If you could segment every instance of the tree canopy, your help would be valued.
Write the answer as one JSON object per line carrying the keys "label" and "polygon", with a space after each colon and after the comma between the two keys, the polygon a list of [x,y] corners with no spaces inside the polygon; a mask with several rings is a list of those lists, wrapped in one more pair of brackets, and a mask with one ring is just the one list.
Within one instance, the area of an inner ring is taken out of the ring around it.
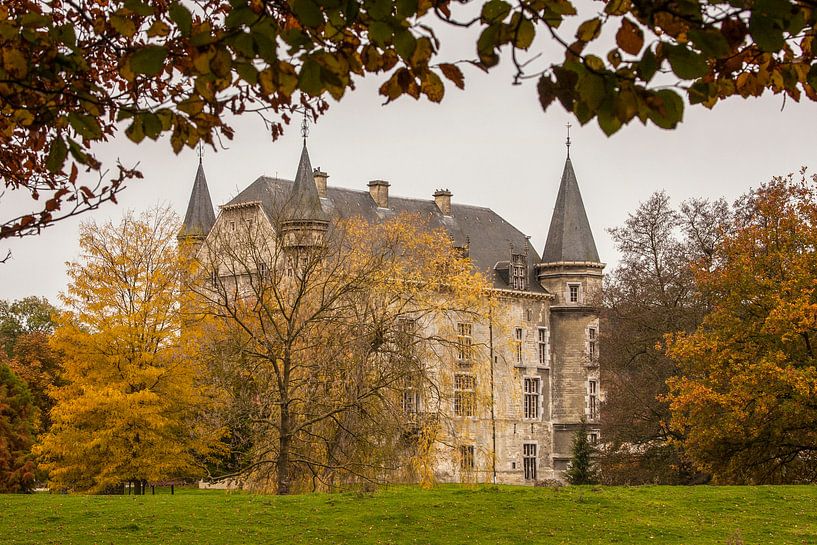
{"label": "tree canopy", "polygon": [[20,380],[2,360],[0,356],[0,492],[17,492],[29,490],[35,478],[35,465],[30,450],[33,443],[34,421],[36,410],[33,404],[31,395],[24,382]]}
{"label": "tree canopy", "polygon": [[[582,14],[570,0],[490,0],[471,3],[446,0],[203,0],[193,4],[169,1],[114,0],[110,2],[11,0],[0,6],[0,170],[6,189],[27,192],[36,203],[18,216],[0,218],[0,238],[38,233],[46,225],[114,199],[127,180],[141,176],[133,165],[117,164],[112,172],[95,155],[94,146],[114,136],[122,128],[134,143],[167,135],[174,151],[231,137],[230,116],[260,112],[268,118],[273,138],[279,135],[298,104],[317,116],[328,108],[327,98],[341,99],[357,78],[372,74],[383,79],[380,92],[388,103],[404,95],[439,102],[445,95],[444,79],[462,89],[465,65],[488,71],[506,57],[515,67],[514,83],[536,80],[543,109],[557,100],[583,124],[595,119],[608,135],[634,119],[672,129],[681,120],[685,101],[710,107],[729,96],[757,96],[768,90],[791,98],[817,100],[814,29],[817,17],[813,0],[720,1],[716,0],[609,0],[601,10]],[[441,60],[438,30],[446,25],[478,30],[472,58]],[[539,59],[541,39],[558,43],[564,54],[558,58]]]}
{"label": "tree canopy", "polygon": [[687,334],[681,333],[669,338],[668,355],[677,363],[681,375],[668,381],[672,427],[683,436],[684,450],[702,470],[711,472],[718,481],[752,483],[815,482],[815,454],[817,450],[817,415],[817,363],[814,346],[817,333],[817,301],[815,297],[817,223],[817,177],[797,179],[792,176],[774,179],[742,199],[710,263],[700,263],[696,271],[697,284],[714,306],[695,331]]}
{"label": "tree canopy", "polygon": [[127,215],[120,224],[84,224],[81,229],[82,260],[69,264],[70,285],[62,300],[69,310],[60,315],[52,344],[64,354],[62,378],[65,384],[51,390],[56,403],[51,413],[52,425],[36,448],[53,488],[99,492],[129,481],[162,481],[187,478],[203,473],[203,460],[216,444],[221,431],[208,428],[201,416],[210,399],[199,383],[200,369],[188,348],[196,343],[182,331],[183,294],[182,279],[188,271],[186,261],[178,256],[175,238],[179,225],[178,219],[162,208],[138,216]]}
{"label": "tree canopy", "polygon": [[449,352],[440,332],[450,312],[473,316],[484,309],[483,291],[488,285],[444,230],[430,230],[421,216],[402,214],[373,225],[358,217],[335,222],[321,241],[293,248],[275,217],[275,232],[261,211],[248,207],[229,216],[235,230],[218,223],[200,250],[202,281],[193,286],[202,301],[201,312],[209,317],[210,333],[203,336],[210,346],[210,375],[231,400],[223,414],[224,426],[245,439],[232,473],[250,486],[285,494],[299,490],[331,490],[351,483],[403,480],[421,480],[443,432],[441,419],[448,389],[440,385],[451,378],[438,368]]}
{"label": "tree canopy", "polygon": [[26,334],[35,333],[50,334],[54,327],[52,317],[56,310],[46,299],[32,296],[11,302],[0,299],[0,342],[7,355],[11,356],[14,351],[14,346],[20,336]]}
{"label": "tree canopy", "polygon": [[681,331],[692,332],[700,323],[709,307],[707,299],[698,288],[692,267],[711,260],[730,215],[730,208],[723,199],[713,202],[693,198],[674,207],[665,192],[656,192],[629,215],[623,226],[609,231],[621,255],[618,265],[607,275],[605,283],[602,337],[603,349],[600,353],[600,364],[606,399],[603,407],[602,436],[607,446],[600,451],[599,462],[605,482],[619,484],[653,483],[676,484],[690,482],[695,472],[683,455],[681,445],[682,433],[670,428],[671,417],[667,400],[667,379],[679,376],[678,365],[664,353],[664,335]]}

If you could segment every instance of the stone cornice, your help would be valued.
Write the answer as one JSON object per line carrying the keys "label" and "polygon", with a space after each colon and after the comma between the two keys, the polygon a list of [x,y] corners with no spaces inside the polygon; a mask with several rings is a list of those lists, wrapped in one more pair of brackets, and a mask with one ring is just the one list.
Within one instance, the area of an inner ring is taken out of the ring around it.
{"label": "stone cornice", "polygon": [[261,201],[250,201],[246,202],[243,202],[231,204],[226,204],[218,206],[220,210],[233,210],[249,208],[255,207],[261,205]]}
{"label": "stone cornice", "polygon": [[555,296],[549,293],[514,290],[499,288],[488,288],[488,292],[497,295],[501,297],[546,300],[554,300]]}

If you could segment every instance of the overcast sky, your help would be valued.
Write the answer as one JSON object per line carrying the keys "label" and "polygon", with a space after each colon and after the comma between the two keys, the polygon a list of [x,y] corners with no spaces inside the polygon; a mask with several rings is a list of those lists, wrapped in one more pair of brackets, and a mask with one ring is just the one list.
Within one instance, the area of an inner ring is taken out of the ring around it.
{"label": "overcast sky", "polygon": [[[541,254],[565,159],[565,123],[577,124],[557,103],[544,113],[538,103],[534,82],[512,87],[507,67],[487,75],[467,69],[465,91],[448,86],[445,100],[439,105],[404,97],[385,107],[376,92],[380,79],[368,79],[328,111],[311,130],[308,144],[313,165],[329,173],[329,184],[363,190],[371,179],[388,179],[392,195],[429,198],[436,188],[450,188],[455,202],[490,207],[530,237]],[[689,197],[734,198],[774,176],[796,171],[802,166],[817,170],[816,104],[787,102],[781,112],[782,97],[769,95],[759,100],[729,99],[710,111],[699,106],[686,109],[684,122],[673,132],[633,123],[608,139],[594,123],[571,129],[571,155],[601,259],[612,267],[618,258],[606,229],[623,224],[627,214],[654,191],[665,189],[676,203]],[[0,252],[10,247],[14,258],[0,267],[0,299],[16,299],[29,295],[43,295],[54,301],[67,282],[64,263],[78,256],[78,221],[118,219],[126,208],[142,210],[158,203],[168,203],[183,217],[199,158],[191,149],[174,156],[166,139],[133,146],[123,136],[105,145],[100,155],[110,162],[119,156],[126,165],[138,161],[146,179],[132,183],[120,196],[120,205],[106,204],[101,210],[59,224],[34,237],[0,243]],[[224,203],[260,175],[294,177],[302,139],[294,124],[279,141],[272,143],[260,118],[248,116],[235,121],[236,136],[226,150],[204,152],[204,167],[215,206]],[[13,202],[7,195],[0,208],[4,218]]]}

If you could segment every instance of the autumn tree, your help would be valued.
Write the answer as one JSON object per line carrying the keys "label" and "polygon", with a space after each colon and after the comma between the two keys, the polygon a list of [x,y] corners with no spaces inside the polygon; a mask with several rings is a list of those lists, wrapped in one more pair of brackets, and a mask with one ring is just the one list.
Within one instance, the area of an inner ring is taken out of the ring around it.
{"label": "autumn tree", "polygon": [[817,177],[806,177],[804,170],[799,180],[792,175],[772,180],[741,198],[722,241],[716,246],[713,258],[696,269],[696,283],[713,305],[695,331],[670,336],[667,353],[679,367],[680,376],[669,381],[672,429],[683,437],[683,448],[699,469],[712,473],[718,482],[749,483],[814,482],[817,477],[815,458],[817,454],[817,377],[814,348],[817,325],[815,281],[817,277]]}
{"label": "autumn tree", "polygon": [[[767,90],[795,99],[817,99],[814,31],[817,13],[811,0],[764,0],[752,3],[692,0],[649,1],[611,0],[582,14],[571,0],[547,0],[455,2],[448,0],[204,0],[193,3],[122,0],[104,2],[9,0],[0,7],[0,172],[6,188],[31,195],[31,207],[20,215],[0,219],[0,238],[33,234],[52,223],[115,199],[127,180],[142,176],[131,164],[117,164],[110,176],[93,149],[122,130],[134,142],[167,134],[174,151],[231,137],[230,116],[258,112],[267,117],[273,137],[279,135],[293,108],[300,105],[316,115],[326,111],[328,96],[339,101],[361,76],[374,75],[383,79],[380,92],[388,102],[405,95],[437,102],[445,96],[444,78],[462,89],[465,77],[461,66],[489,71],[504,57],[514,65],[514,84],[535,80],[544,110],[557,100],[583,124],[595,119],[608,135],[634,119],[668,129],[682,119],[684,100],[709,107],[730,96],[758,96]],[[439,28],[463,29],[475,43],[474,55],[464,59],[441,59]],[[556,44],[562,51],[556,58],[541,56],[542,40]]]}
{"label": "autumn tree", "polygon": [[26,383],[33,397],[35,405],[38,409],[36,426],[38,433],[47,429],[50,425],[50,412],[53,402],[47,391],[52,386],[59,384],[60,356],[48,343],[54,328],[53,317],[57,310],[45,298],[27,297],[13,302],[0,301],[0,341],[5,349],[6,359],[0,357],[0,361],[4,361],[18,377]]}
{"label": "autumn tree", "polygon": [[31,449],[33,443],[34,421],[36,410],[27,386],[0,359],[0,493],[27,491],[33,483],[35,476],[35,467]]}
{"label": "autumn tree", "polygon": [[621,256],[618,266],[607,276],[604,289],[603,334],[600,364],[606,396],[602,426],[602,438],[605,444],[600,453],[599,462],[605,482],[618,484],[653,483],[685,483],[697,477],[676,441],[684,436],[670,427],[670,411],[666,400],[667,380],[678,376],[679,370],[675,362],[665,355],[663,347],[664,335],[680,331],[693,331],[700,323],[709,306],[707,299],[698,288],[692,267],[710,262],[720,241],[730,210],[725,201],[688,200],[674,207],[666,193],[658,191],[629,215],[623,226],[609,230]]}
{"label": "autumn tree", "polygon": [[37,451],[49,473],[51,488],[96,492],[106,491],[131,480],[143,489],[145,482],[196,477],[202,473],[202,460],[213,448],[219,432],[206,427],[200,416],[210,399],[197,380],[200,370],[196,360],[188,356],[188,344],[196,341],[182,334],[182,277],[188,273],[186,260],[177,253],[175,238],[180,222],[168,209],[157,209],[137,216],[128,212],[119,224],[82,224],[81,229],[81,259],[68,264],[69,286],[61,299],[68,310],[59,316],[52,344],[64,354],[63,375],[66,384],[51,391],[56,402],[52,412],[52,428],[42,439]]}
{"label": "autumn tree", "polygon": [[38,333],[49,335],[53,332],[54,326],[52,318],[56,310],[45,298],[31,296],[11,302],[0,299],[0,343],[8,356],[12,356],[14,352],[14,346],[20,336],[25,334]]}
{"label": "autumn tree", "polygon": [[279,495],[299,490],[326,490],[352,483],[399,479],[430,465],[421,461],[411,464],[413,456],[435,456],[437,440],[444,435],[441,404],[451,401],[440,386],[441,364],[452,349],[449,333],[443,336],[450,311],[473,316],[481,311],[480,295],[487,284],[442,230],[430,230],[421,216],[400,216],[371,226],[359,217],[333,221],[324,235],[296,247],[284,232],[281,216],[270,217],[257,206],[232,212],[236,230],[227,229],[225,221],[213,230],[201,250],[203,284],[197,287],[214,333],[207,337],[215,340],[212,375],[230,394],[229,427],[248,440],[243,461],[235,473],[254,486],[274,489]]}

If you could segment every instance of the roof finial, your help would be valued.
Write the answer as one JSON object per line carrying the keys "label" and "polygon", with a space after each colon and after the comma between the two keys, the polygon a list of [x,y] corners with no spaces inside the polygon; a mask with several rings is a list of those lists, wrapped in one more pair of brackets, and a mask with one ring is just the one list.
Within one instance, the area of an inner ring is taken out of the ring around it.
{"label": "roof finial", "polygon": [[203,150],[203,143],[199,140],[197,154],[198,154],[200,166],[202,164],[204,151]]}
{"label": "roof finial", "polygon": [[570,134],[570,129],[572,125],[568,122],[566,125],[567,131],[566,148],[567,146],[567,158],[570,158],[570,147],[571,143]]}
{"label": "roof finial", "polygon": [[309,123],[308,112],[306,108],[304,108],[303,113],[303,117],[301,125],[301,133],[304,141],[304,145],[306,144],[306,140],[309,134]]}

